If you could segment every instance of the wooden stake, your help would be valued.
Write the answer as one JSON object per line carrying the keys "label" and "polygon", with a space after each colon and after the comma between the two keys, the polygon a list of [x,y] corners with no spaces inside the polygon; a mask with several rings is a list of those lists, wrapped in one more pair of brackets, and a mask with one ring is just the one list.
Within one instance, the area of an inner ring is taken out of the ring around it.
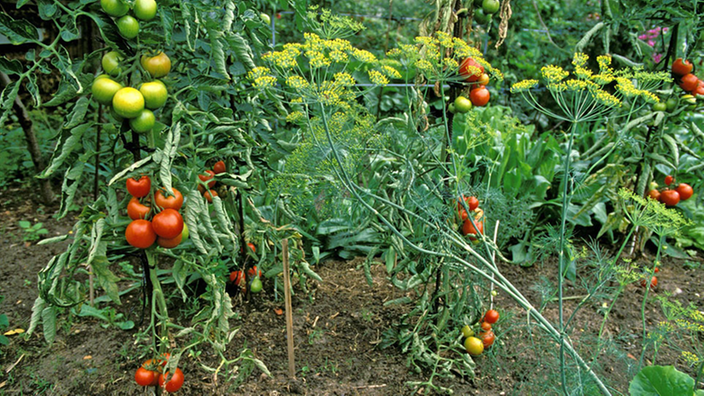
{"label": "wooden stake", "polygon": [[285,302],[286,323],[287,339],[288,359],[289,377],[295,378],[295,362],[294,353],[293,330],[292,307],[290,285],[290,275],[288,251],[288,240],[284,239],[282,242],[282,250],[283,272],[284,280]]}

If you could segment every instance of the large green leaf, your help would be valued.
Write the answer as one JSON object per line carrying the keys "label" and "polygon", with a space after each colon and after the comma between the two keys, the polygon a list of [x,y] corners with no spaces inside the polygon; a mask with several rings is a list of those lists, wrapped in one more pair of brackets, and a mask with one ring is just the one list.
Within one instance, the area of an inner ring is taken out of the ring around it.
{"label": "large green leaf", "polygon": [[702,391],[693,392],[694,384],[694,379],[688,375],[675,369],[673,366],[650,366],[642,369],[631,382],[629,388],[629,392],[631,396],[672,396],[699,395],[704,394]]}

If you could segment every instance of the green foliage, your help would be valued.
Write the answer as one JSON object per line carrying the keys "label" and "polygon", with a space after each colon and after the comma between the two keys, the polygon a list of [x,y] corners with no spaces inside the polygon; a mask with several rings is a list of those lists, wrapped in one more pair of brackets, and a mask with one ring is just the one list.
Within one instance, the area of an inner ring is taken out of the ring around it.
{"label": "green foliage", "polygon": [[43,223],[37,223],[33,225],[28,221],[23,220],[18,223],[24,234],[23,237],[24,241],[36,241],[42,238],[42,235],[48,234],[48,230],[43,227]]}
{"label": "green foliage", "polygon": [[704,395],[704,390],[696,390],[696,385],[694,379],[671,366],[649,366],[642,369],[630,384],[629,389],[630,396],[649,396],[653,395],[672,396],[690,394],[696,396],[700,396]]}

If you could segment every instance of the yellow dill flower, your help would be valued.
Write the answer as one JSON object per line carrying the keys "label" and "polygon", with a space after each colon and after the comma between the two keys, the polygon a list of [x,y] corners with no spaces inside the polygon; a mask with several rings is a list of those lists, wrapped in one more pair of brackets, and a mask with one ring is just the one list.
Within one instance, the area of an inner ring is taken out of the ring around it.
{"label": "yellow dill flower", "polygon": [[548,65],[541,68],[541,73],[543,77],[547,82],[549,84],[555,84],[560,82],[569,76],[569,72],[566,71],[560,67],[552,65]]}
{"label": "yellow dill flower", "polygon": [[304,35],[304,41],[303,48],[309,51],[321,51],[325,49],[324,41],[318,35],[314,33],[306,32]]}
{"label": "yellow dill flower", "polygon": [[699,357],[695,354],[691,352],[687,351],[682,351],[681,353],[682,357],[689,366],[691,366],[698,365],[701,361]]}
{"label": "yellow dill flower", "polygon": [[303,103],[303,99],[302,97],[298,97],[291,100],[290,103],[295,104],[299,104]]}
{"label": "yellow dill flower", "polygon": [[325,67],[330,66],[331,62],[329,58],[326,57],[324,53],[317,51],[307,51],[305,55],[309,58],[311,67],[314,68],[321,68]]}
{"label": "yellow dill flower", "polygon": [[267,62],[272,63],[277,67],[283,69],[289,69],[297,66],[297,62],[296,58],[300,55],[300,51],[294,47],[286,48],[285,47],[284,51],[279,51],[268,54],[262,57],[263,60]]}
{"label": "yellow dill flower", "polygon": [[276,82],[276,78],[268,74],[272,71],[268,68],[264,67],[257,67],[248,72],[248,78],[253,82],[253,86],[260,89],[267,88],[273,86]]}
{"label": "yellow dill flower", "polygon": [[308,81],[302,77],[297,75],[293,75],[286,78],[286,85],[287,85],[292,88],[297,89],[303,89],[308,87],[309,85]]}
{"label": "yellow dill flower", "polygon": [[349,57],[347,53],[342,51],[337,50],[331,51],[329,55],[331,60],[337,63],[346,63],[349,61]]}
{"label": "yellow dill flower", "polygon": [[368,51],[355,48],[352,51],[352,56],[358,60],[365,63],[372,63],[376,62],[376,58],[373,54]]}
{"label": "yellow dill flower", "polygon": [[297,123],[302,121],[306,118],[303,112],[299,111],[296,111],[289,113],[286,118],[286,121],[290,123]]}
{"label": "yellow dill flower", "polygon": [[701,312],[696,310],[692,310],[689,314],[689,318],[695,321],[704,322],[704,313]]}
{"label": "yellow dill flower", "polygon": [[376,85],[381,85],[383,86],[388,84],[389,82],[388,78],[385,76],[380,72],[376,70],[370,70],[368,73],[371,82]]}
{"label": "yellow dill flower", "polygon": [[575,53],[573,59],[572,64],[577,67],[584,67],[589,58],[589,56],[583,53]]}
{"label": "yellow dill flower", "polygon": [[612,70],[610,66],[612,61],[612,59],[610,55],[601,55],[597,57],[597,62],[599,66],[600,72],[601,73],[609,74],[613,71]]}
{"label": "yellow dill flower", "polygon": [[462,58],[470,57],[474,58],[477,62],[481,63],[479,59],[483,59],[483,54],[476,48],[470,46],[464,41],[458,38],[453,38],[453,46],[457,57]]}
{"label": "yellow dill flower", "polygon": [[556,93],[563,92],[567,90],[567,85],[563,82],[559,82],[561,83],[548,83],[547,86],[548,90],[552,91]]}
{"label": "yellow dill flower", "polygon": [[615,76],[611,73],[601,73],[591,76],[591,80],[600,85],[605,85],[611,83],[615,78]]}
{"label": "yellow dill flower", "polygon": [[432,37],[426,36],[417,36],[419,37],[415,37],[415,42],[422,45],[429,46],[433,46],[437,45],[438,41]]}
{"label": "yellow dill flower", "polygon": [[576,66],[574,74],[579,78],[584,79],[588,79],[592,77],[593,73],[592,71],[588,69],[581,66]]}
{"label": "yellow dill flower", "polygon": [[453,46],[453,37],[447,33],[446,32],[438,31],[437,34],[437,39],[440,45],[446,48],[452,48]]}
{"label": "yellow dill flower", "polygon": [[388,56],[386,57],[397,58],[398,58],[402,56],[403,55],[403,51],[399,48],[392,48],[391,50],[387,51],[386,55]]}
{"label": "yellow dill flower", "polygon": [[334,75],[334,79],[336,84],[347,87],[352,86],[356,83],[354,79],[349,73],[345,72],[339,72]]}
{"label": "yellow dill flower", "polygon": [[586,81],[574,79],[568,79],[570,80],[564,81],[564,84],[566,88],[566,90],[575,92],[582,91],[586,89],[587,89],[587,85]]}
{"label": "yellow dill flower", "polygon": [[607,107],[621,107],[621,102],[618,98],[601,89],[596,89],[593,93],[596,101],[601,104]]}
{"label": "yellow dill flower", "polygon": [[538,84],[538,80],[532,79],[528,79],[530,80],[524,80],[516,83],[511,86],[510,92],[513,93],[517,93],[526,91],[531,89],[537,86]]}
{"label": "yellow dill flower", "polygon": [[459,68],[459,64],[455,59],[449,58],[444,58],[443,60],[443,64],[447,69],[452,70],[456,70]]}
{"label": "yellow dill flower", "polygon": [[432,72],[433,68],[432,64],[428,61],[424,59],[419,60],[415,62],[415,67],[419,70],[426,73]]}
{"label": "yellow dill flower", "polygon": [[402,77],[400,73],[395,69],[389,66],[385,65],[381,66],[380,71],[385,75],[390,78],[394,78],[399,79]]}
{"label": "yellow dill flower", "polygon": [[339,39],[330,40],[326,40],[324,44],[326,48],[330,50],[331,51],[348,51],[352,49],[352,46],[350,42],[346,40],[341,39],[337,38]]}

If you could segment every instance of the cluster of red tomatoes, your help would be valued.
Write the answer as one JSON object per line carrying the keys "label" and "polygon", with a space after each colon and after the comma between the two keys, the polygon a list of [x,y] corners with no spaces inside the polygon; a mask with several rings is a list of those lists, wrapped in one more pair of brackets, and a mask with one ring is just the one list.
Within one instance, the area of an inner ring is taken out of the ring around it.
{"label": "cluster of red tomatoes", "polygon": [[182,386],[184,382],[184,375],[181,369],[177,368],[173,373],[163,372],[163,369],[167,364],[170,354],[166,353],[162,355],[162,359],[150,359],[145,361],[135,372],[135,380],[138,385],[143,386],[158,386],[168,392],[171,393],[178,391]]}
{"label": "cluster of red tomatoes", "polygon": [[682,58],[678,58],[672,63],[671,70],[673,75],[681,88],[685,91],[694,96],[700,95],[704,95],[704,83],[697,76],[692,73],[693,69],[693,65],[690,61],[686,60],[683,61]]}
{"label": "cluster of red tomatoes", "polygon": [[458,96],[448,109],[452,112],[466,113],[474,106],[486,106],[490,99],[490,93],[486,86],[490,81],[489,76],[485,71],[484,67],[469,56],[461,62],[459,69],[459,73],[463,80],[471,84],[469,99],[464,96]]}
{"label": "cluster of red tomatoes", "polygon": [[[658,283],[658,279],[657,276],[652,276],[651,280],[650,281],[650,289],[653,290],[657,287]],[[645,288],[647,284],[647,283],[646,279],[642,279],[640,283],[643,288]],[[658,267],[654,267],[654,273],[659,273],[660,271]]]}
{"label": "cluster of red tomatoes", "polygon": [[666,188],[661,191],[657,189],[651,189],[648,193],[649,197],[665,204],[666,206],[671,207],[676,205],[681,201],[687,201],[693,194],[693,188],[688,184],[684,183],[680,183],[673,189],[670,188],[674,181],[674,176],[668,175],[665,179]]}
{"label": "cluster of red tomatoes", "polygon": [[499,320],[499,314],[495,309],[490,309],[485,314],[481,322],[479,337],[475,337],[475,332],[469,325],[465,325],[461,330],[464,337],[465,337],[464,346],[468,353],[473,356],[478,356],[482,354],[485,349],[490,347],[494,344],[495,336],[491,326]]}
{"label": "cluster of red tomatoes", "polygon": [[176,189],[172,187],[172,195],[167,197],[160,189],[154,195],[155,206],[161,211],[152,216],[151,221],[149,219],[152,208],[139,200],[146,199],[151,191],[151,179],[147,176],[143,176],[138,180],[131,178],[126,181],[127,190],[132,196],[127,208],[128,215],[133,221],[126,227],[125,236],[127,242],[134,247],[144,249],[151,247],[156,241],[159,246],[166,248],[172,248],[179,245],[188,232],[181,215],[179,211],[183,204],[183,195]]}
{"label": "cluster of red tomatoes", "polygon": [[[247,270],[247,274],[250,280],[249,285],[249,290],[253,293],[258,293],[262,290],[263,286],[261,279],[262,271],[258,269],[256,265]],[[247,285],[246,280],[244,276],[244,272],[240,270],[236,270],[231,272],[229,278],[231,282],[245,292],[247,291]],[[255,244],[249,243],[246,245],[253,251],[251,252],[256,252]]]}
{"label": "cluster of red tomatoes", "polygon": [[[483,210],[479,208],[479,202],[477,198],[473,196],[467,197],[462,197],[469,210],[469,214],[466,210],[461,200],[458,200],[457,205],[458,214],[463,223],[462,226],[462,235],[469,235],[471,240],[477,240],[473,235],[482,234],[484,233],[484,229]],[[470,213],[474,221],[473,225],[470,219]]]}
{"label": "cluster of red tomatoes", "polygon": [[202,184],[198,184],[198,190],[209,203],[212,203],[213,197],[217,197],[218,193],[212,189],[215,185],[217,181],[213,180],[216,174],[226,173],[226,167],[225,162],[221,160],[215,163],[212,170],[206,170],[205,173],[198,176],[201,181],[207,185],[207,190]]}

